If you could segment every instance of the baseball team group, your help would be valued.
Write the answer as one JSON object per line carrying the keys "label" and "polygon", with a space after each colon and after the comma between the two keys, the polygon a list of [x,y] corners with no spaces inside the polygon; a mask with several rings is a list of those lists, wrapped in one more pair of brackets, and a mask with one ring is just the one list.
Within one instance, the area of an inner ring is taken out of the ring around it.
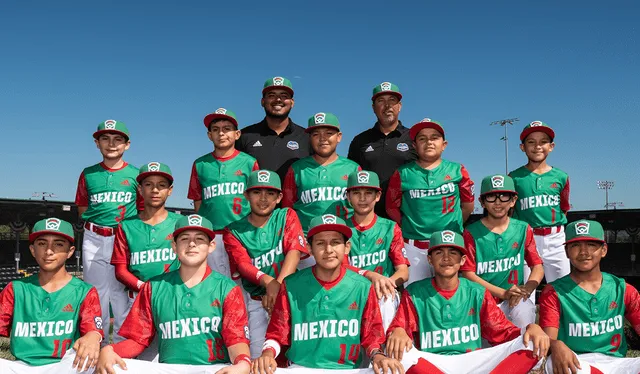
{"label": "baseball team group", "polygon": [[[442,158],[448,143],[444,125],[428,117],[407,128],[398,120],[403,98],[398,86],[387,81],[373,87],[372,108],[378,121],[351,141],[348,158],[337,155],[337,146],[343,140],[338,116],[322,111],[310,117],[306,128],[296,124],[288,117],[295,103],[292,83],[282,76],[266,80],[260,97],[266,118],[240,130],[235,113],[221,107],[202,120],[214,149],[193,161],[188,193],[197,213],[186,216],[168,211],[165,205],[175,182],[169,165],[154,160],[137,169],[123,159],[131,144],[129,131],[123,121],[102,121],[93,136],[103,161],[81,171],[75,201],[85,229],[82,238],[83,281],[66,272],[65,263],[76,251],[72,224],[51,216],[36,223],[29,237],[29,249],[39,266],[39,273],[11,282],[0,292],[0,336],[7,336],[16,361],[0,360],[0,373],[179,373],[258,374],[285,373],[484,373],[640,373],[640,358],[626,358],[625,320],[640,334],[640,295],[623,279],[601,271],[600,264],[608,249],[602,224],[587,219],[568,223],[569,175],[547,162],[554,147],[555,130],[541,121],[532,121],[520,134],[524,165],[506,175],[496,174],[483,177],[478,197],[484,211],[482,219],[466,224],[477,198],[474,183],[464,165]],[[539,297],[539,318],[536,324],[536,290],[544,278],[547,283]]]}

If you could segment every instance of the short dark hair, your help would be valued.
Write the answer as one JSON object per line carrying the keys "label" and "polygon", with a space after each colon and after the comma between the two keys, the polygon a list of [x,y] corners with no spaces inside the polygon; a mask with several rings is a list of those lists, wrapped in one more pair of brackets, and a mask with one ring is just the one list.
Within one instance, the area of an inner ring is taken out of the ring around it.
{"label": "short dark hair", "polygon": [[[228,119],[224,118],[215,118],[209,123],[208,128],[208,132],[211,132],[211,126],[216,123],[223,121],[227,121],[232,122]],[[237,126],[234,125],[234,128],[235,126],[237,131]]]}

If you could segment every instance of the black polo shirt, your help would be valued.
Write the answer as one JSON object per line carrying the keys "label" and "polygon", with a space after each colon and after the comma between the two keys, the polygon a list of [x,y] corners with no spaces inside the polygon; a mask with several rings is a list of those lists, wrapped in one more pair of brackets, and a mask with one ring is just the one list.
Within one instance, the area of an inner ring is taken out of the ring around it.
{"label": "black polo shirt", "polygon": [[311,148],[309,142],[309,137],[304,128],[296,124],[290,119],[289,124],[279,135],[269,127],[265,118],[260,122],[249,126],[242,129],[241,136],[235,145],[238,150],[245,152],[256,158],[261,169],[276,171],[284,184],[284,178],[289,167],[298,159],[311,155]]}
{"label": "black polo shirt", "polygon": [[387,217],[384,200],[389,180],[398,167],[406,163],[416,160],[417,156],[412,144],[409,134],[409,128],[404,127],[400,121],[397,128],[387,135],[380,131],[379,125],[377,122],[373,127],[355,136],[350,145],[348,154],[348,158],[358,163],[364,170],[368,170],[376,172],[380,178],[381,186],[383,190],[381,200],[376,206],[376,214],[383,217]]}

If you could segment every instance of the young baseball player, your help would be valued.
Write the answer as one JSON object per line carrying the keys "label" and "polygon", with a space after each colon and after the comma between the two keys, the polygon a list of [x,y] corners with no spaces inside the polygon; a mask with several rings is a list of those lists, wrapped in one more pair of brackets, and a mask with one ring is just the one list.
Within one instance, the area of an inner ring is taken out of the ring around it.
{"label": "young baseball player", "polygon": [[282,198],[280,178],[276,172],[260,170],[250,174],[244,194],[249,203],[251,211],[247,216],[230,224],[223,234],[223,241],[230,258],[235,264],[242,279],[242,285],[248,296],[247,304],[249,321],[251,357],[256,358],[260,356],[265,338],[268,320],[283,279],[295,271],[302,254],[308,255],[302,229],[296,212],[289,208],[275,208]]}
{"label": "young baseball player", "polygon": [[212,253],[208,261],[210,268],[226,276],[231,277],[229,260],[222,241],[222,231],[228,224],[241,218],[249,213],[249,206],[243,195],[247,179],[251,172],[259,169],[256,159],[249,155],[235,149],[235,143],[240,137],[236,115],[232,112],[223,108],[219,108],[213,113],[207,115],[204,119],[204,125],[208,130],[207,134],[214,146],[213,152],[208,153],[195,160],[192,169],[188,194],[188,198],[193,200],[195,211],[212,222],[216,235],[216,246],[218,250]]}
{"label": "young baseball player", "polygon": [[552,128],[540,121],[533,121],[520,133],[521,149],[528,158],[527,164],[509,173],[514,181],[518,199],[513,216],[532,225],[537,249],[543,261],[544,273],[547,282],[551,282],[568,274],[570,270],[569,261],[565,254],[563,246],[565,241],[564,226],[567,222],[566,214],[570,208],[569,197],[570,188],[568,175],[564,172],[547,164],[547,158],[554,148],[554,142],[555,134]]}
{"label": "young baseball player", "polygon": [[267,337],[261,357],[252,363],[253,374],[267,374],[276,370],[276,358],[284,347],[289,347],[285,355],[291,363],[291,368],[311,368],[329,370],[359,368],[364,352],[370,358],[375,372],[391,370],[392,373],[402,373],[402,367],[397,360],[387,358],[380,348],[384,340],[384,335],[377,298],[370,282],[361,276],[343,266],[343,257],[349,253],[352,231],[341,218],[328,214],[312,219],[307,238],[310,251],[316,261],[315,265],[288,276],[281,285],[267,331]]}
{"label": "young baseball player", "polygon": [[433,270],[426,259],[431,233],[441,230],[450,230],[462,233],[462,226],[474,209],[474,185],[463,165],[443,159],[442,155],[448,144],[445,138],[445,132],[440,123],[426,118],[410,128],[410,136],[418,156],[416,161],[401,166],[391,177],[386,198],[386,206],[389,217],[401,226],[406,243],[405,247],[410,264],[408,284],[433,275]]}
{"label": "young baseball player", "polygon": [[640,334],[640,297],[637,290],[623,279],[601,271],[599,262],[606,256],[608,249],[601,224],[595,221],[581,220],[567,224],[565,250],[571,264],[571,273],[552,282],[545,287],[540,297],[540,324],[551,339],[551,355],[547,362],[547,373],[626,373],[635,374],[640,372],[640,358],[625,358],[627,347],[624,329],[624,318],[628,320],[636,332]]}
{"label": "young baseball player", "polygon": [[360,171],[349,174],[347,190],[347,197],[354,211],[352,218],[346,224],[352,228],[351,249],[348,256],[350,265],[366,271],[365,277],[373,282],[380,305],[384,328],[386,329],[392,320],[399,303],[399,295],[396,289],[407,281],[409,273],[408,267],[409,263],[405,255],[404,242],[400,228],[394,221],[377,216],[374,209],[381,196],[380,182],[377,173],[370,171]]}
{"label": "young baseball player", "polygon": [[231,279],[211,270],[207,264],[208,254],[215,250],[215,234],[212,223],[202,216],[194,214],[180,218],[176,223],[172,246],[180,262],[178,270],[156,276],[144,284],[121,330],[122,334],[127,340],[105,347],[101,350],[97,369],[99,373],[115,373],[113,366],[117,364],[123,369],[128,365],[121,359],[136,357],[149,345],[157,334],[159,341],[159,362],[168,364],[201,365],[223,364],[233,361],[233,365],[216,373],[249,373],[250,365],[246,310],[241,289]]}
{"label": "young baseball player", "polygon": [[[84,281],[94,286],[97,290],[100,298],[104,333],[106,338],[104,344],[109,342],[110,320],[109,305],[115,317],[125,315],[128,308],[128,296],[123,285],[115,278],[115,269],[111,264],[116,226],[125,219],[133,217],[138,213],[136,207],[142,208],[137,191],[137,181],[138,169],[124,161],[123,156],[130,146],[129,131],[123,122],[112,120],[106,120],[98,126],[97,130],[93,135],[96,145],[103,157],[103,161],[98,164],[85,168],[79,178],[75,202],[78,208],[78,212],[85,224],[82,246],[83,276]],[[113,327],[113,341],[123,340],[118,333],[120,320],[116,320]]]}
{"label": "young baseball player", "polygon": [[[536,316],[535,305],[529,298],[541,281],[544,275],[542,264],[535,246],[532,229],[527,223],[508,217],[517,200],[512,178],[502,175],[492,175],[482,179],[480,201],[487,214],[480,220],[468,225],[463,234],[465,245],[465,262],[460,268],[462,276],[487,288],[500,308],[511,322],[521,328],[535,322]],[[524,265],[525,261],[532,270],[526,282],[524,276]]]}
{"label": "young baseball player", "polygon": [[[170,169],[167,165],[157,162],[150,162],[140,168],[139,174],[136,179],[139,185],[139,193],[142,197],[144,202],[144,209],[137,216],[122,221],[116,230],[114,249],[111,262],[115,267],[116,278],[127,288],[129,297],[129,306],[124,315],[113,315],[117,325],[122,325],[142,285],[154,276],[177,269],[179,264],[175,254],[171,248],[172,236],[175,224],[181,215],[166,210],[165,205],[167,198],[171,195],[173,186],[173,177]],[[157,353],[157,349],[151,349],[138,359],[153,359]]]}
{"label": "young baseball player", "polygon": [[[507,320],[504,314],[497,306],[490,292],[480,285],[458,276],[458,271],[465,261],[463,236],[450,230],[434,232],[431,237],[428,258],[434,269],[435,276],[412,283],[403,292],[400,307],[388,331],[387,353],[401,360],[408,373],[490,373],[526,373],[536,365],[539,359],[545,357],[549,344],[549,338],[538,325],[531,324],[522,330],[523,338],[520,329]],[[480,350],[482,337],[495,347]],[[519,352],[526,350],[533,341],[533,352]]]}
{"label": "young baseball player", "polygon": [[74,253],[74,232],[71,224],[57,218],[49,218],[36,222],[29,238],[29,249],[39,266],[38,274],[10,282],[0,293],[0,336],[10,337],[10,351],[18,361],[14,362],[0,359],[0,372],[24,372],[26,366],[39,366],[58,363],[68,350],[72,349],[76,351],[75,359],[65,367],[56,364],[56,373],[73,372],[95,367],[103,337],[99,297],[96,289],[68,273],[65,268],[65,263]]}

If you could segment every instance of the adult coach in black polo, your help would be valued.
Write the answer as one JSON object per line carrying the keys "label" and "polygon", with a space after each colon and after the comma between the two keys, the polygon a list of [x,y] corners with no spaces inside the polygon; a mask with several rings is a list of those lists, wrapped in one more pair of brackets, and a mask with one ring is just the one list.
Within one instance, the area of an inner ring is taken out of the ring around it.
{"label": "adult coach in black polo", "polygon": [[260,122],[242,129],[241,136],[236,143],[236,148],[256,158],[261,168],[277,172],[283,181],[290,165],[298,159],[309,156],[312,152],[309,143],[309,137],[302,127],[296,124],[289,118],[289,114],[294,105],[294,93],[291,82],[287,79],[282,77],[272,77],[265,82],[262,92],[261,106],[265,109],[265,118]]}
{"label": "adult coach in black polo", "polygon": [[365,170],[370,170],[376,172],[380,179],[382,190],[382,197],[375,207],[375,212],[378,216],[387,217],[384,200],[390,177],[399,166],[416,159],[416,154],[409,135],[409,128],[404,127],[398,118],[402,105],[401,101],[402,97],[398,87],[394,84],[389,82],[383,82],[373,88],[372,107],[377,119],[373,127],[357,135],[352,141],[349,148],[348,158],[356,162]]}

